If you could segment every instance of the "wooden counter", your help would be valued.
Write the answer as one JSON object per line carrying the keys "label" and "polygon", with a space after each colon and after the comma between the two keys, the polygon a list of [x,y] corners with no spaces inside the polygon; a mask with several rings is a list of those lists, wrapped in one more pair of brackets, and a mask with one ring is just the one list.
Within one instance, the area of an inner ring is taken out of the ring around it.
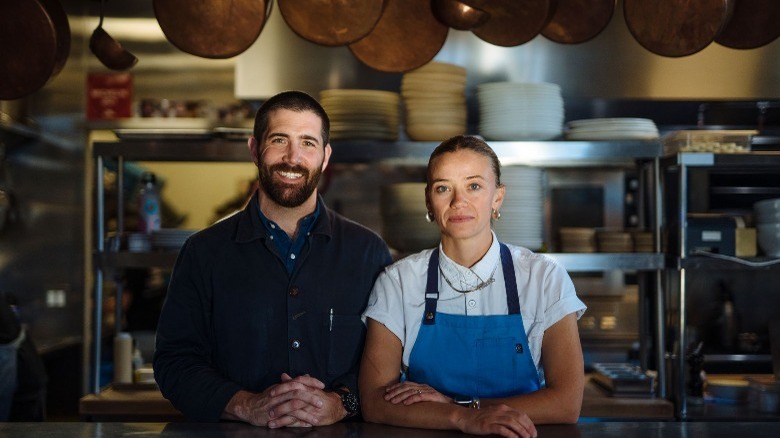
{"label": "wooden counter", "polygon": [[[140,385],[126,385],[110,387],[97,395],[91,394],[80,399],[79,412],[83,419],[91,421],[181,421],[185,418],[160,393],[155,384],[144,384]],[[581,415],[581,419],[658,420],[674,420],[674,411],[672,403],[666,400],[651,398],[626,398],[612,397],[594,383],[588,381],[586,385]]]}

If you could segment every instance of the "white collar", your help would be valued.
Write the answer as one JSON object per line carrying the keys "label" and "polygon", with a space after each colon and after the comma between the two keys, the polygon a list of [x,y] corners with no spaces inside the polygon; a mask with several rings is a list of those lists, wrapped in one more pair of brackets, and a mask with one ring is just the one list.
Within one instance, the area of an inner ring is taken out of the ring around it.
{"label": "white collar", "polygon": [[452,285],[454,289],[467,290],[472,289],[476,287],[481,283],[489,280],[495,273],[500,262],[500,246],[495,233],[491,231],[493,241],[489,249],[482,259],[470,268],[458,264],[448,257],[444,252],[440,243],[439,248],[440,255],[439,264],[439,268],[441,272]]}

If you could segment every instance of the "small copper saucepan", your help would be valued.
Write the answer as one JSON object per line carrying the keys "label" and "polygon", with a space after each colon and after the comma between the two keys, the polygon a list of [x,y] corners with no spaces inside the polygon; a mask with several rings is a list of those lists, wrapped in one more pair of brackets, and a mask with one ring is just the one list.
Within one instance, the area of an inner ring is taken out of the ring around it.
{"label": "small copper saucepan", "polygon": [[98,26],[94,31],[90,39],[89,47],[92,52],[101,62],[104,65],[110,69],[122,71],[132,68],[138,61],[137,57],[127,50],[103,29],[104,11],[104,6],[105,0],[101,0],[100,7],[100,20]]}

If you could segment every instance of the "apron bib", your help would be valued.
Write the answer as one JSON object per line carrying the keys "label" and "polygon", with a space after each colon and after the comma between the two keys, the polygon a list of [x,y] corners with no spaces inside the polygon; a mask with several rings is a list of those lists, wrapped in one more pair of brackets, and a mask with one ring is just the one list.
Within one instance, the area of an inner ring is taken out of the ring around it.
{"label": "apron bib", "polygon": [[429,261],[426,291],[426,302],[423,320],[412,351],[406,378],[411,381],[428,385],[449,396],[473,396],[483,398],[499,398],[532,392],[541,388],[539,377],[532,359],[519,307],[519,301],[513,264],[508,247],[501,242],[501,261],[504,278],[509,315],[472,316],[437,313],[439,249],[434,250]]}

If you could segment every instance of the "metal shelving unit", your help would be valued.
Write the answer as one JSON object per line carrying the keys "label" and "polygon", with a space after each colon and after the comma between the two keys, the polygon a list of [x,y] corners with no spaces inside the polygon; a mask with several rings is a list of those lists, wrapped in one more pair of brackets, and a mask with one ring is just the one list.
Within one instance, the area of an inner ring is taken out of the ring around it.
{"label": "metal shelving unit", "polygon": [[[663,206],[676,213],[670,223],[665,224],[664,228],[677,230],[674,240],[671,244],[667,262],[668,274],[679,290],[676,304],[678,308],[674,329],[677,347],[668,353],[677,371],[672,386],[675,390],[674,396],[677,402],[677,417],[683,419],[687,418],[689,409],[687,391],[686,354],[688,350],[687,339],[687,307],[686,272],[700,269],[731,270],[759,269],[764,270],[780,271],[780,263],[763,267],[752,267],[699,255],[689,255],[687,223],[690,194],[689,180],[691,169],[736,170],[744,170],[780,172],[780,151],[757,151],[748,153],[723,154],[709,153],[680,153],[660,159],[661,183],[667,181],[675,183],[677,200],[676,205]],[[767,261],[768,257],[755,258],[755,261]]]}
{"label": "metal shelving unit", "polygon": [[[245,139],[230,139],[215,137],[207,140],[174,139],[116,140],[96,140],[91,145],[91,162],[94,166],[95,211],[94,250],[92,256],[95,274],[92,300],[95,305],[91,323],[92,348],[91,363],[91,389],[95,394],[100,391],[99,383],[101,324],[103,281],[106,270],[136,267],[172,267],[176,258],[176,252],[114,252],[107,249],[105,243],[105,188],[103,184],[106,159],[117,160],[117,193],[122,194],[123,161],[234,162],[250,161]],[[655,179],[662,150],[661,144],[656,141],[489,141],[504,165],[521,164],[545,167],[585,167],[589,166],[635,168],[640,162],[650,169],[650,177]],[[345,164],[375,162],[424,165],[438,142],[424,142],[334,141],[331,162]],[[611,270],[658,272],[664,267],[664,257],[656,243],[656,253],[592,254],[548,254],[571,272],[593,272]],[[117,207],[118,231],[122,232],[123,201],[120,197]],[[665,349],[661,339],[656,351],[663,353]],[[659,378],[664,379],[665,370],[659,369]],[[664,361],[658,360],[659,367],[663,367]],[[657,196],[652,193],[653,199],[657,202]],[[121,288],[117,298],[121,300]],[[656,315],[657,321],[663,315]]]}

